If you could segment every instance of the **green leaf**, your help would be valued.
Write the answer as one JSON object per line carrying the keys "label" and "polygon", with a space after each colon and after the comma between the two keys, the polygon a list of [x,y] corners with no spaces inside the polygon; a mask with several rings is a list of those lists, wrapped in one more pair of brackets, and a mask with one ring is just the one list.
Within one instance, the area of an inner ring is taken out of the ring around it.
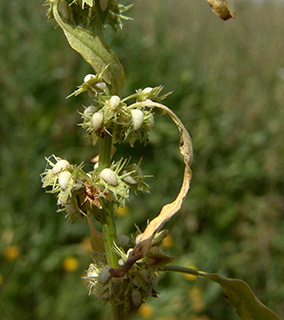
{"label": "green leaf", "polygon": [[247,283],[241,280],[237,279],[227,278],[215,273],[209,273],[188,268],[176,266],[169,265],[164,267],[161,271],[168,271],[179,272],[201,277],[219,284],[222,288],[225,296],[229,303],[235,307],[239,316],[241,320],[280,320],[280,318],[271,310],[264,305],[254,294]]}
{"label": "green leaf", "polygon": [[199,271],[199,275],[204,278],[217,283],[222,287],[225,297],[231,305],[232,305],[237,309],[237,313],[242,320],[280,320],[280,318],[272,311],[265,306],[254,294],[247,283],[241,280],[237,279],[233,279],[224,277],[217,274],[208,273]]}
{"label": "green leaf", "polygon": [[96,36],[84,28],[67,23],[61,17],[58,11],[58,5],[60,1],[57,1],[53,6],[53,15],[58,24],[63,30],[66,37],[71,47],[83,57],[85,61],[89,63],[95,71],[96,73],[100,73],[105,68],[106,68],[103,74],[103,79],[110,87],[110,93],[121,96],[123,90],[125,78],[124,69],[116,55],[111,49],[100,37]]}

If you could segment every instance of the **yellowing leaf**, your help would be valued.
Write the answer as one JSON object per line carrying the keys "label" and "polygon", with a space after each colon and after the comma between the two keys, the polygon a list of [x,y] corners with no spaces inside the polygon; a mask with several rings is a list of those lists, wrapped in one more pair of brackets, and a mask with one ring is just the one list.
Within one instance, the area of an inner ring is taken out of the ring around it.
{"label": "yellowing leaf", "polygon": [[110,92],[112,94],[121,95],[124,85],[125,77],[124,70],[116,55],[102,39],[83,28],[76,26],[71,23],[69,24],[62,19],[58,11],[58,5],[61,0],[57,0],[53,7],[53,14],[56,21],[63,30],[66,37],[71,47],[81,55],[87,63],[88,63],[92,66],[96,73],[100,73],[104,69],[103,76],[104,81],[111,87]]}
{"label": "yellowing leaf", "polygon": [[236,14],[235,13],[231,14],[230,10],[228,8],[227,4],[227,0],[207,0],[207,1],[211,7],[212,11],[222,19],[225,20],[227,20],[231,18],[235,18]]}
{"label": "yellowing leaf", "polygon": [[128,107],[131,108],[135,108],[143,106],[159,108],[168,113],[178,128],[180,135],[180,144],[179,142],[180,152],[183,157],[185,165],[182,185],[178,195],[175,200],[171,203],[164,205],[158,216],[151,221],[150,222],[144,232],[138,244],[134,248],[125,264],[120,268],[110,270],[112,277],[120,277],[124,276],[136,261],[144,257],[150,249],[152,245],[152,241],[155,235],[162,227],[166,222],[170,220],[173,215],[179,211],[190,187],[190,183],[192,175],[190,167],[193,155],[191,139],[188,132],[180,120],[172,110],[162,104],[150,101],[136,102]]}

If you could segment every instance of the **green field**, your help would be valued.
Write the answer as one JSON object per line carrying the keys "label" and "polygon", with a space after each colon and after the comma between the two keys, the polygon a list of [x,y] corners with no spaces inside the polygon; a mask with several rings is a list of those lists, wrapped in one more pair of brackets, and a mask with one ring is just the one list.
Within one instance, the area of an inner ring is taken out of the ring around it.
{"label": "green field", "polygon": [[[237,16],[235,20],[223,21],[213,14],[205,0],[145,0],[136,2],[128,14],[133,17],[134,21],[125,22],[124,29],[116,35],[110,33],[106,40],[116,52],[126,71],[125,97],[139,88],[164,84],[164,92],[173,91],[164,103],[176,112],[190,132],[193,140],[194,154],[192,187],[181,210],[166,226],[170,233],[167,251],[177,259],[174,263],[245,280],[264,303],[278,314],[280,318],[284,318],[284,134],[284,6],[282,1],[267,1],[259,3],[240,1],[229,2]],[[80,278],[92,260],[86,244],[89,231],[87,224],[65,222],[63,214],[57,213],[56,198],[43,192],[39,175],[45,168],[45,157],[54,154],[75,163],[85,162],[87,168],[97,151],[85,137],[85,133],[78,125],[81,117],[76,110],[82,111],[91,101],[86,95],[64,100],[92,69],[69,46],[60,28],[55,28],[55,21],[48,22],[41,1],[1,0],[0,5],[0,201],[0,320],[74,320],[109,319],[108,309],[88,294],[88,290]],[[137,142],[134,149],[127,144],[118,146],[116,157],[143,158],[142,166],[144,174],[154,174],[147,181],[151,187],[151,195],[132,195],[124,213],[117,214],[119,234],[135,232],[135,223],[143,230],[147,220],[156,216],[162,206],[175,198],[182,180],[183,164],[178,148],[179,133],[167,117],[158,117],[147,148]],[[176,274],[162,275],[158,288],[160,299],[150,299],[135,319],[172,320],[238,320],[234,309],[226,302],[219,287],[201,279],[195,280]]]}

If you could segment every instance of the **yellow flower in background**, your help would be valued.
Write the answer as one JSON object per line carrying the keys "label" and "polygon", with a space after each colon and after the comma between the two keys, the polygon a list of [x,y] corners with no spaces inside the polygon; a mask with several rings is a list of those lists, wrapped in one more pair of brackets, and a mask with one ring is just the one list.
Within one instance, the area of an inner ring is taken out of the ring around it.
{"label": "yellow flower in background", "polygon": [[202,290],[200,288],[196,287],[192,287],[188,292],[189,297],[191,301],[192,309],[196,312],[202,312],[205,308],[205,307]]}
{"label": "yellow flower in background", "polygon": [[63,268],[65,271],[72,272],[76,271],[78,268],[78,259],[74,257],[68,257],[64,259],[63,264]]}
{"label": "yellow flower in background", "polygon": [[148,319],[151,318],[154,312],[154,311],[151,305],[147,303],[143,303],[145,304],[142,304],[138,311],[140,315],[144,318]]}
{"label": "yellow flower in background", "polygon": [[[195,279],[199,277],[189,274],[183,274],[184,276],[187,280],[192,281],[197,280]],[[192,269],[197,270],[196,266],[194,265],[188,265],[185,267]]]}
{"label": "yellow flower in background", "polygon": [[18,247],[16,246],[8,246],[5,250],[3,255],[5,259],[10,261],[15,260],[19,257],[20,252]]}
{"label": "yellow flower in background", "polygon": [[174,316],[163,316],[156,318],[156,320],[178,320],[178,318]]}
{"label": "yellow flower in background", "polygon": [[194,316],[189,319],[190,320],[211,320],[211,318],[205,315],[201,315],[199,316]]}
{"label": "yellow flower in background", "polygon": [[122,217],[127,215],[129,211],[129,209],[126,205],[125,207],[117,207],[115,208],[115,212],[117,215]]}
{"label": "yellow flower in background", "polygon": [[85,237],[81,242],[81,244],[83,247],[87,252],[91,252],[93,251],[92,248],[90,240],[90,237]]}
{"label": "yellow flower in background", "polygon": [[168,248],[172,247],[174,240],[173,242],[173,237],[171,235],[167,235],[164,240],[163,245],[163,247]]}

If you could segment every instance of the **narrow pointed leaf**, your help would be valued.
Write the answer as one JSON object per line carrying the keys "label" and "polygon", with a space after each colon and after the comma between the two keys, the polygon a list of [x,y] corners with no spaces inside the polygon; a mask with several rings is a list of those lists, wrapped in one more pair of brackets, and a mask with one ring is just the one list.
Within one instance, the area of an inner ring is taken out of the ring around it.
{"label": "narrow pointed leaf", "polygon": [[71,47],[83,57],[85,61],[89,63],[95,71],[96,73],[100,73],[105,68],[106,68],[103,74],[103,79],[111,88],[110,93],[121,96],[124,85],[125,77],[124,70],[116,55],[104,41],[100,37],[96,36],[82,27],[76,26],[71,23],[66,22],[59,14],[58,9],[59,0],[57,0],[53,7],[53,15],[58,24],[63,30],[66,37]]}
{"label": "narrow pointed leaf", "polygon": [[199,271],[199,275],[204,278],[217,283],[222,287],[225,297],[231,305],[235,307],[239,316],[241,320],[280,320],[280,318],[272,311],[263,304],[254,294],[247,283],[241,280],[237,279],[233,279],[224,277],[217,274],[208,273]]}
{"label": "narrow pointed leaf", "polygon": [[238,314],[241,320],[281,320],[273,311],[268,308],[256,297],[247,283],[241,280],[237,279],[227,278],[215,273],[209,273],[189,268],[171,265],[167,265],[160,270],[163,271],[179,272],[201,277],[208,280],[212,281],[218,284],[222,287],[225,297],[230,304],[235,307]]}

